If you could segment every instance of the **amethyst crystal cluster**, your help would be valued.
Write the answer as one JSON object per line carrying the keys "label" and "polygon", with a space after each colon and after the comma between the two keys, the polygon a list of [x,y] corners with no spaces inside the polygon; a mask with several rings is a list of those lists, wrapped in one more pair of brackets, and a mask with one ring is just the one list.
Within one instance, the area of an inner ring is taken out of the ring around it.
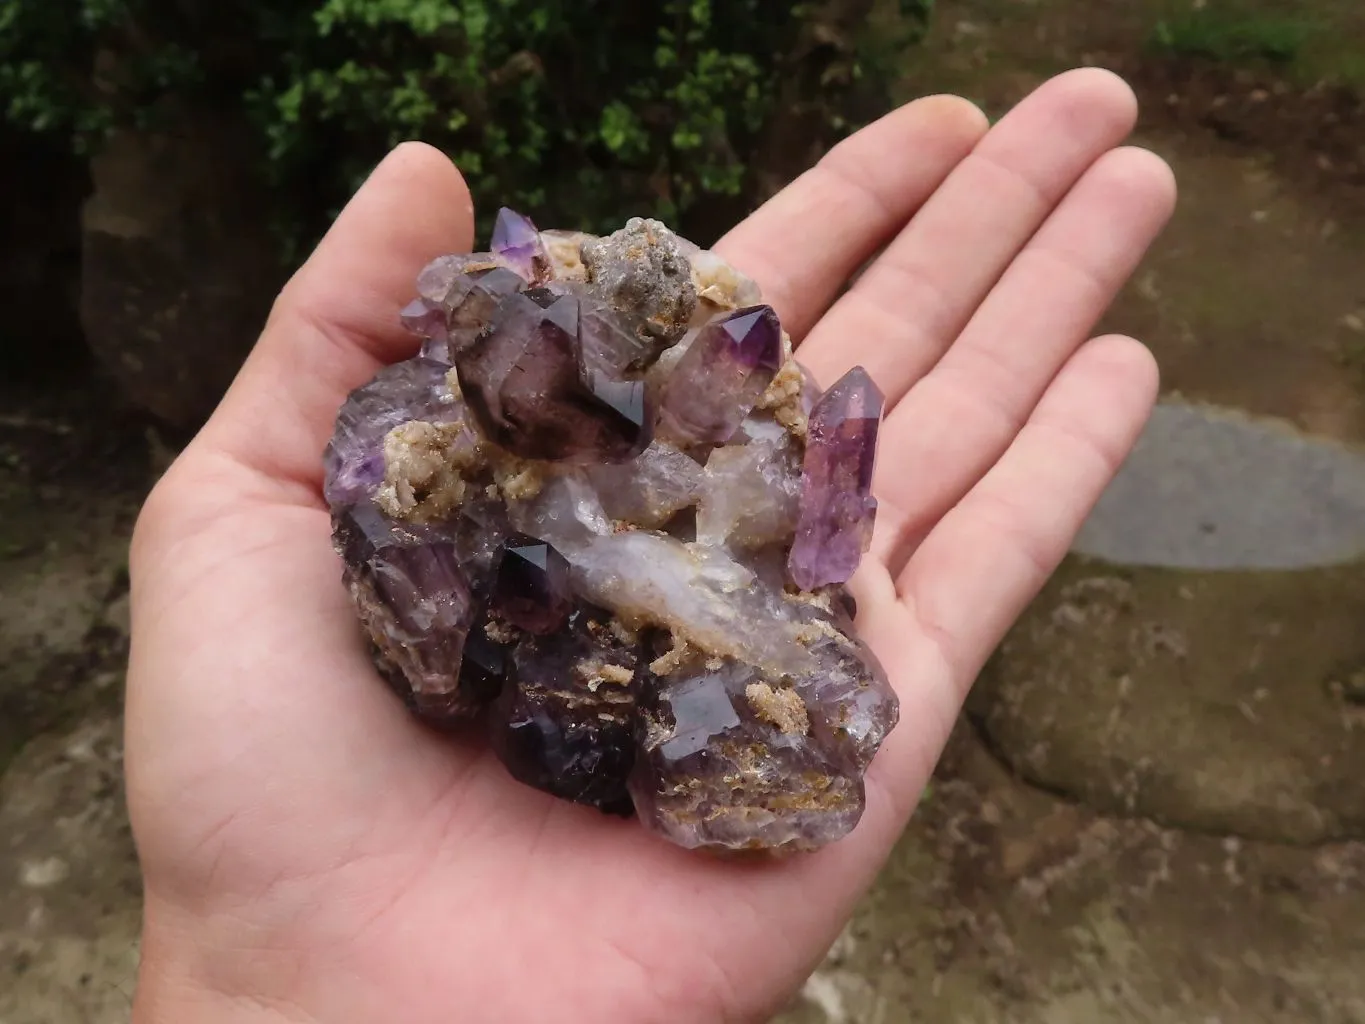
{"label": "amethyst crystal cluster", "polygon": [[854,635],[845,587],[869,542],[876,505],[869,492],[883,397],[860,368],[820,395],[791,356],[790,341],[750,280],[654,221],[634,219],[610,237],[537,230],[525,217],[503,210],[489,252],[441,257],[422,270],[401,320],[421,339],[420,355],[382,370],[343,404],[326,457],[326,495],[345,576],[380,672],[419,717],[434,724],[480,720],[512,776],[559,797],[640,819],[644,826],[683,846],[733,849],[818,847],[848,834],[864,810],[863,774],[898,715],[897,701],[874,657]]}

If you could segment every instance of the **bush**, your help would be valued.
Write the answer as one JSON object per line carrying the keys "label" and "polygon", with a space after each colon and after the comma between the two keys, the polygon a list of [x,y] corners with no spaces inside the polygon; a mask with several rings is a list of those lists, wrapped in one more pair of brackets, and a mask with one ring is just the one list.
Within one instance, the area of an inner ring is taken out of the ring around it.
{"label": "bush", "polygon": [[[869,46],[868,18],[880,4],[867,0],[797,4],[775,0],[336,0],[224,0],[209,5],[177,0],[9,0],[0,11],[0,102],[10,120],[34,131],[66,133],[77,150],[90,150],[112,126],[156,124],[170,104],[244,110],[257,130],[261,171],[275,184],[281,227],[295,243],[307,244],[383,152],[402,139],[420,138],[449,151],[469,180],[483,217],[500,203],[521,206],[549,224],[601,227],[628,212],[649,212],[688,227],[706,200],[744,205],[754,186],[753,170],[785,126],[831,138],[884,100],[889,55],[922,27],[931,0],[903,0]],[[888,48],[888,24],[907,33]]]}
{"label": "bush", "polygon": [[1242,15],[1201,8],[1157,22],[1150,41],[1160,51],[1179,57],[1192,57],[1223,62],[1240,63],[1262,61],[1274,64],[1288,64],[1297,59],[1305,44],[1314,33],[1312,24],[1302,20],[1275,17]]}

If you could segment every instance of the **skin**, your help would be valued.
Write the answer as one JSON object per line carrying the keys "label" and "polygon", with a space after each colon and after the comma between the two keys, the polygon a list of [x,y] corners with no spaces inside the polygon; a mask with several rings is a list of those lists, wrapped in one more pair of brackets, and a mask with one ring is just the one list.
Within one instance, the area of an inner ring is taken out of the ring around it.
{"label": "skin", "polygon": [[899,689],[902,717],[868,774],[868,812],[851,837],[817,853],[763,864],[719,860],[674,848],[638,828],[516,785],[485,749],[425,732],[378,681],[365,656],[330,543],[319,461],[339,403],[381,365],[411,355],[415,344],[395,324],[418,269],[433,256],[471,247],[472,202],[457,170],[433,148],[404,144],[382,162],[278,300],[258,344],[220,408],[151,494],[133,542],[133,640],[127,711],[127,790],[146,887],[143,962],[135,1004],[136,1022],[286,1021],[447,1023],[453,1020],[756,1022],[780,1007],[822,957],[904,828],[981,664],[1063,556],[1083,519],[1134,443],[1157,395],[1157,366],[1138,341],[1090,331],[1173,211],[1174,179],[1157,156],[1122,145],[1137,116],[1132,92],[1112,74],[1088,68],[1048,81],[994,127],[966,100],[935,96],[906,105],[847,140],[716,246],[761,285],[822,385],[861,362],[889,398],[875,487],[881,506],[872,550],[856,580],[860,627]]}

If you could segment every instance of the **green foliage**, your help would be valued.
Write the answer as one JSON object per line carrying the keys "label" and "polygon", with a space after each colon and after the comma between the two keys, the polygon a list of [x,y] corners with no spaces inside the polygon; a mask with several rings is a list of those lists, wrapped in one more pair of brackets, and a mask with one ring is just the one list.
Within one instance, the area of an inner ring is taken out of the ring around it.
{"label": "green foliage", "polygon": [[1152,34],[1152,44],[1161,51],[1180,57],[1192,57],[1231,63],[1262,61],[1279,64],[1289,64],[1297,59],[1306,43],[1314,33],[1314,27],[1304,20],[1239,14],[1208,6],[1192,10],[1158,22]]}
{"label": "green foliage", "polygon": [[[861,30],[874,0],[795,4],[779,0],[225,0],[203,5],[179,0],[0,0],[0,103],[10,121],[36,131],[66,133],[84,149],[112,125],[154,123],[168,105],[245,111],[259,134],[261,167],[275,184],[291,237],[305,244],[389,147],[416,138],[441,147],[458,162],[485,216],[500,203],[519,206],[548,222],[600,227],[636,210],[683,221],[704,200],[742,200],[752,180],[750,166],[790,110],[819,110],[824,128],[834,133],[848,127],[850,101],[895,72],[902,36]],[[898,0],[896,25],[919,29],[932,0]]]}

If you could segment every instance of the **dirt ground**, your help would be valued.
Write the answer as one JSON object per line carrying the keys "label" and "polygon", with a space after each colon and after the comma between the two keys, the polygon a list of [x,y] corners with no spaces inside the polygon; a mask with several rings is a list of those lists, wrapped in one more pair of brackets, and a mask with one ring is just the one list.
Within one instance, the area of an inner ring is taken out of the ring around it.
{"label": "dirt ground", "polygon": [[[1315,1022],[1365,1024],[1365,836],[1357,814],[1365,766],[1353,679],[1365,660],[1345,626],[1323,634],[1300,629],[1292,596],[1305,587],[1344,621],[1365,621],[1360,588],[1349,574],[1257,578],[1265,597],[1245,597],[1235,574],[1212,577],[1119,573],[1139,614],[1159,608],[1163,629],[1143,632],[1187,686],[1155,689],[1169,715],[1124,715],[1121,743],[1094,742],[1090,730],[1114,717],[1115,694],[1143,693],[1141,672],[1107,666],[1115,685],[1100,685],[1084,658],[1062,662],[1054,628],[1091,570],[1071,565],[1010,639],[959,730],[919,813],[856,917],[780,1024],[1059,1024]],[[1050,73],[1083,62],[1113,67],[1134,82],[1144,103],[1140,139],[1174,164],[1183,194],[1175,223],[1109,318],[1109,326],[1147,339],[1162,362],[1166,394],[1274,418],[1304,432],[1353,444],[1365,439],[1365,105],[1350,91],[1316,84],[1318,76],[1352,68],[1339,45],[1308,44],[1301,59],[1267,68],[1150,46],[1162,14],[1147,0],[942,0],[928,45],[908,58],[904,92],[960,91],[997,115]],[[69,390],[3,385],[0,414],[0,1024],[104,1024],[127,1019],[137,954],[138,880],[120,792],[119,700],[127,641],[126,542],[137,505],[165,456],[162,444],[90,386]],[[1328,746],[1344,762],[1314,767],[1312,806],[1332,809],[1331,828],[1304,827],[1299,789],[1261,785],[1270,763],[1288,772]],[[1093,780],[1122,780],[1155,764],[1187,764],[1174,783],[1120,801]],[[1325,0],[1314,7],[1339,38],[1365,39],[1365,5]],[[1278,610],[1277,661],[1236,664],[1270,607]],[[1200,730],[1220,736],[1217,765],[1197,759]],[[1295,671],[1300,661],[1344,669],[1309,679]],[[1239,645],[1239,619],[1221,612],[1237,593],[1248,639]],[[1256,716],[1260,691],[1285,714]],[[1294,644],[1341,644],[1299,659]],[[1185,740],[1170,731],[1173,717],[1192,723]],[[1259,4],[1294,14],[1303,3]]]}

